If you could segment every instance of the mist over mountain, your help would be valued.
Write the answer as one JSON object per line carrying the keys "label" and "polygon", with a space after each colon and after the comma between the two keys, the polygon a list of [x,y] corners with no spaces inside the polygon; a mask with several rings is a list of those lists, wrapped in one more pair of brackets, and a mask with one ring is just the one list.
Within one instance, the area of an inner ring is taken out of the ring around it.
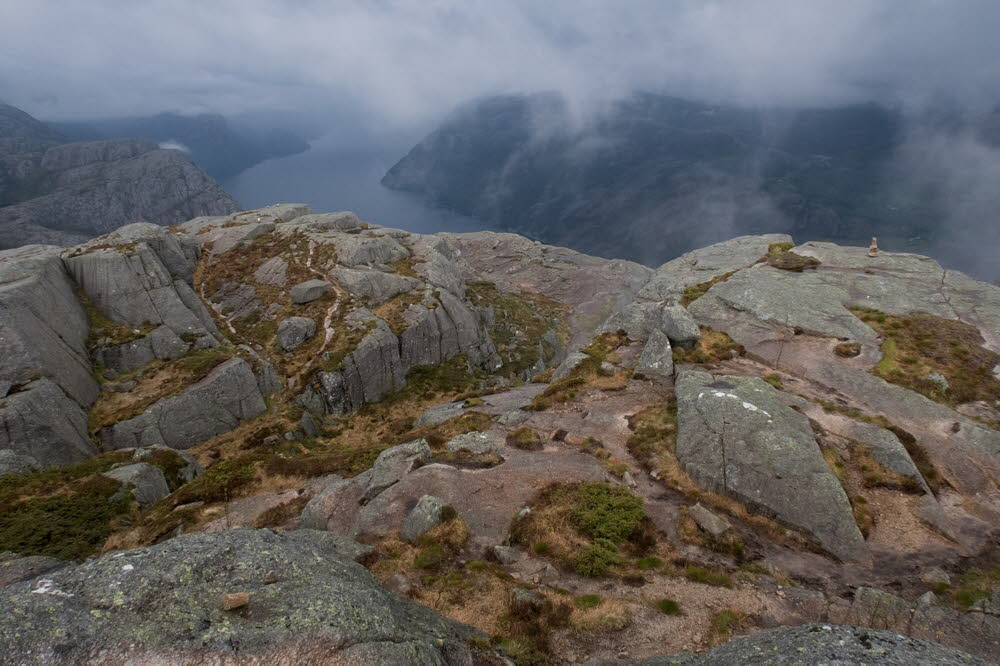
{"label": "mist over mountain", "polygon": [[95,140],[119,138],[140,138],[158,142],[162,148],[173,148],[186,152],[197,165],[217,180],[225,180],[267,159],[295,154],[307,150],[310,144],[286,129],[272,127],[264,129],[236,125],[220,115],[204,113],[189,116],[176,113],[160,113],[151,117],[117,118],[51,123],[54,128],[73,140]]}
{"label": "mist over mountain", "polygon": [[960,267],[993,279],[1000,275],[992,261],[1000,196],[987,182],[990,164],[1000,164],[994,115],[970,119],[950,109],[918,116],[874,103],[824,108],[753,108],[703,103],[650,93],[638,93],[584,123],[575,122],[566,101],[556,94],[494,97],[461,108],[409,152],[383,179],[385,186],[420,194],[429,202],[541,240],[608,257],[624,257],[654,266],[692,249],[741,234],[782,233],[860,244],[877,235],[893,250],[935,250]]}

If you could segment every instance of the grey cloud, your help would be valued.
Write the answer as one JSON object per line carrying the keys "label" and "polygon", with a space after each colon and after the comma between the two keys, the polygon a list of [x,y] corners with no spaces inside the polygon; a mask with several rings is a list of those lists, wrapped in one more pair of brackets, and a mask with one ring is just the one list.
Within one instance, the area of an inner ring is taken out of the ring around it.
{"label": "grey cloud", "polygon": [[825,104],[873,98],[911,104],[943,96],[978,104],[995,103],[1000,66],[995,36],[1000,18],[1000,5],[992,1],[880,0],[623,0],[614,2],[591,0],[441,0],[302,2],[270,0],[154,0],[139,3],[122,1],[6,0],[0,14],[0,97],[46,118],[155,113],[166,109],[234,114],[248,108],[282,110],[329,106],[353,107],[376,122],[397,126],[432,122],[457,104],[484,94],[557,89],[584,114],[635,89],[667,90],[676,94],[744,104]]}

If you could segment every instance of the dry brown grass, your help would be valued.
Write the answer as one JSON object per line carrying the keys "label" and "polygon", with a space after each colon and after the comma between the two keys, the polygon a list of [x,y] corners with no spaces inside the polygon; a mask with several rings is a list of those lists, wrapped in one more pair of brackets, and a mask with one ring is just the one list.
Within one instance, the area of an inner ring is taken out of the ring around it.
{"label": "dry brown grass", "polygon": [[742,346],[736,343],[725,333],[706,326],[701,326],[701,337],[692,348],[674,347],[673,352],[673,359],[676,364],[690,364],[713,365],[742,354],[744,350]]}
{"label": "dry brown grass", "polygon": [[575,607],[569,617],[569,626],[576,631],[589,633],[594,632],[602,633],[620,631],[630,625],[632,621],[632,614],[628,606],[623,600],[616,598],[605,598],[595,607],[583,609]]}

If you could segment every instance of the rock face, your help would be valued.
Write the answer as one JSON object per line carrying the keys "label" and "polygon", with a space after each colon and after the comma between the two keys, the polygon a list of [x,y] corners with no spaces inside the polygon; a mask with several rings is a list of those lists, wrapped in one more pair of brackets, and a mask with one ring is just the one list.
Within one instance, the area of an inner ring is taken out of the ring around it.
{"label": "rock face", "polygon": [[156,144],[145,141],[115,140],[71,143],[28,116],[6,105],[0,105],[0,228],[0,248],[35,243],[65,245],[75,244],[132,222],[143,220],[162,225],[176,224],[196,216],[226,214],[237,209],[237,203],[180,151],[158,149]]}
{"label": "rock face", "polygon": [[867,550],[844,491],[822,456],[807,419],[789,407],[798,399],[774,389],[758,378],[715,376],[703,372],[682,371],[677,380],[678,420],[677,457],[688,474],[702,486],[733,497],[804,531],[841,560],[865,560]]}
{"label": "rock face", "polygon": [[300,346],[315,334],[316,330],[316,323],[313,319],[302,317],[292,317],[282,321],[278,326],[277,339],[278,345],[286,352],[291,352]]}
{"label": "rock face", "polygon": [[[244,663],[307,662],[348,663],[472,663],[467,641],[476,632],[388,591],[363,567],[353,561],[365,548],[334,534],[303,530],[286,534],[267,530],[231,530],[219,533],[183,535],[162,544],[86,562],[0,589],[0,602],[9,614],[0,628],[0,644],[5,645],[5,658],[22,663],[97,663],[112,655],[116,661],[167,661],[184,664],[237,658]],[[223,595],[234,591],[251,594],[248,606],[230,615],[218,606]],[[277,582],[265,584],[265,577],[280,571]],[[203,618],[192,626],[191,617]]]}
{"label": "rock face", "polygon": [[163,445],[176,449],[186,449],[235,428],[242,422],[253,418],[264,412],[266,407],[251,366],[241,358],[233,358],[217,367],[203,380],[191,386],[179,395],[160,400],[137,417],[117,423],[100,431],[99,436],[107,448],[116,449]]}
{"label": "rock face", "polygon": [[291,288],[291,294],[292,302],[296,304],[304,304],[315,300],[323,296],[330,288],[330,284],[322,280],[310,280],[296,285]]}
{"label": "rock face", "polygon": [[49,467],[77,463],[96,455],[98,451],[87,435],[87,416],[74,401],[70,400],[54,382],[45,378],[23,385],[23,390],[9,395],[0,402],[0,449],[8,449],[18,454],[30,457]]}

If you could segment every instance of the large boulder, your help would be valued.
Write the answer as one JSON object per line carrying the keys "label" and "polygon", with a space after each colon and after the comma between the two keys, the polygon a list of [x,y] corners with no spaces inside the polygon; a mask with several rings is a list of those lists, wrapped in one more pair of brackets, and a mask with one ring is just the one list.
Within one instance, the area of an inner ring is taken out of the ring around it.
{"label": "large boulder", "polygon": [[223,363],[213,370],[201,381],[192,385],[179,395],[158,401],[138,416],[103,429],[97,433],[107,448],[116,449],[163,445],[176,449],[186,449],[218,435],[232,430],[245,421],[256,417],[267,409],[250,364],[241,358],[233,358]]}
{"label": "large boulder", "polygon": [[0,477],[7,475],[23,475],[28,474],[40,468],[39,463],[32,457],[17,453],[9,449],[0,449]]}
{"label": "large boulder", "polygon": [[[222,663],[473,664],[469,641],[477,632],[385,589],[372,574],[354,560],[369,551],[352,541],[329,533],[304,530],[293,532],[237,529],[214,533],[186,534],[155,546],[105,556],[0,589],[0,604],[5,610],[5,621],[0,624],[0,645],[4,646],[4,659],[13,663],[56,664],[103,663],[161,663],[184,664]],[[223,611],[222,600],[226,594],[249,594],[248,603],[237,610]]]}
{"label": "large boulder", "polygon": [[329,291],[331,287],[330,283],[319,279],[313,279],[295,285],[291,288],[290,293],[292,302],[296,304],[305,304],[319,299]]}
{"label": "large boulder", "polygon": [[87,434],[87,414],[50,379],[42,378],[23,385],[19,391],[0,399],[0,449],[8,449],[20,455],[32,458],[47,467],[75,464],[83,461],[99,453]]}
{"label": "large boulder", "polygon": [[388,449],[379,454],[371,470],[371,475],[367,483],[363,497],[363,501],[369,501],[387,488],[396,483],[412,470],[430,460],[431,453],[428,443],[422,439]]}
{"label": "large boulder", "polygon": [[170,493],[163,473],[161,469],[150,464],[141,462],[116,468],[104,473],[103,476],[119,481],[123,486],[131,491],[135,500],[144,506],[148,506],[165,497]]}
{"label": "large boulder", "polygon": [[315,320],[307,317],[291,317],[284,320],[279,324],[277,332],[277,342],[283,351],[290,352],[295,350],[315,334],[317,327]]}
{"label": "large boulder", "polygon": [[640,355],[635,368],[636,373],[651,377],[672,377],[674,368],[671,343],[667,335],[659,330],[653,330],[650,335]]}
{"label": "large boulder", "polygon": [[842,561],[866,560],[867,549],[844,490],[824,460],[807,418],[789,406],[803,399],[780,392],[757,377],[714,376],[700,371],[682,371],[677,377],[678,429],[676,455],[685,471],[698,483],[707,489],[727,495],[804,532]]}
{"label": "large boulder", "polygon": [[425,495],[420,498],[405,520],[400,531],[400,536],[406,541],[417,544],[422,536],[442,523],[447,518],[449,506],[445,501],[431,495]]}

